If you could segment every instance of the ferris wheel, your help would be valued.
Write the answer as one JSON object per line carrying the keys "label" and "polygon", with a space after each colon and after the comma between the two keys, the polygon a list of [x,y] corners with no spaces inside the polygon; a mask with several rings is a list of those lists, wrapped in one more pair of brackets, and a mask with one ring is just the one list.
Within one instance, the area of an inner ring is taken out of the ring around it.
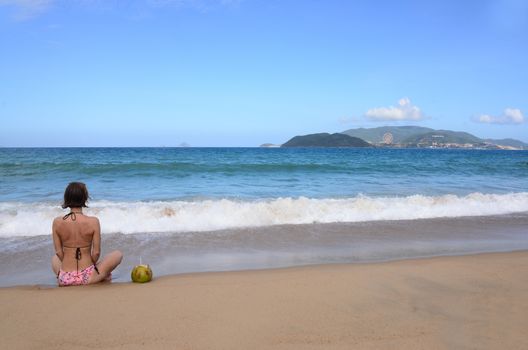
{"label": "ferris wheel", "polygon": [[383,135],[383,143],[388,144],[392,144],[393,140],[393,137],[392,133],[388,132]]}

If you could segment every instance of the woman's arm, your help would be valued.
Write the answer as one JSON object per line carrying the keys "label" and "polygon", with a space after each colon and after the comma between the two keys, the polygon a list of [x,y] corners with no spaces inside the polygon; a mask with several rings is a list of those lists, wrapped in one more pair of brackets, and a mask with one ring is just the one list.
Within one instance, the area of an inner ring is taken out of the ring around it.
{"label": "woman's arm", "polygon": [[56,230],[56,220],[54,220],[52,226],[52,234],[54,246],[55,251],[58,258],[62,261],[64,257],[64,255],[62,243],[61,239]]}
{"label": "woman's arm", "polygon": [[92,249],[91,255],[93,263],[96,264],[100,256],[101,244],[101,240],[100,225],[99,221],[96,217],[95,220],[95,226],[92,244],[93,244]]}

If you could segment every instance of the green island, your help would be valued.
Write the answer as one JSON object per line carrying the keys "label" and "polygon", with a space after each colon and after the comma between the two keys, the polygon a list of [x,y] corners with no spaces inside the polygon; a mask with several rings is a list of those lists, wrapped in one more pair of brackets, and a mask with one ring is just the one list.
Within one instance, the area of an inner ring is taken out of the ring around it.
{"label": "green island", "polygon": [[344,134],[340,133],[328,134],[330,133],[319,133],[313,134],[300,136],[296,136],[291,139],[280,147],[372,147],[372,145],[362,139]]}
{"label": "green island", "polygon": [[[295,136],[280,146],[285,148],[292,147],[380,147],[403,148],[443,148],[466,149],[492,149],[515,150],[528,150],[528,144],[514,139],[486,139],[480,138],[467,132],[446,130],[438,130],[417,126],[381,126],[383,127],[350,129],[339,133],[319,133]],[[269,144],[264,144],[260,147],[279,147],[279,145]]]}

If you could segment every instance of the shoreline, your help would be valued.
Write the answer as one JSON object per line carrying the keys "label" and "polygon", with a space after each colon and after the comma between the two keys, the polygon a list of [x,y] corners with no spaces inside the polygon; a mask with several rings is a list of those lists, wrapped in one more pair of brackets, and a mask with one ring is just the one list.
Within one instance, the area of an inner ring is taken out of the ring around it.
{"label": "shoreline", "polygon": [[[464,253],[459,253],[439,255],[407,257],[383,260],[348,262],[308,263],[310,264],[280,266],[276,267],[254,268],[227,270],[217,270],[197,271],[173,273],[156,276],[155,272],[152,281],[157,280],[168,279],[181,277],[206,275],[238,273],[243,273],[290,270],[317,268],[322,268],[326,266],[338,266],[371,265],[379,265],[412,261],[418,262],[424,260],[433,260],[447,258],[455,258],[488,255],[526,253],[528,254],[528,249],[521,248],[516,250],[494,251],[488,251]],[[50,289],[67,288],[65,287],[60,287],[56,284],[48,284],[39,283],[35,284],[24,284],[8,286],[0,286],[0,291],[3,289],[36,289],[41,290]],[[100,285],[120,285],[135,284],[129,279],[127,280],[120,280],[108,282],[103,282],[89,287]]]}
{"label": "shoreline", "polygon": [[[125,282],[130,280],[130,271],[140,260],[151,265],[156,276],[195,272],[249,270],[335,263],[368,263],[443,256],[452,256],[492,252],[505,252],[528,249],[528,237],[525,232],[528,225],[528,213],[493,216],[382,221],[373,222],[282,225],[218,231],[164,234],[106,234],[102,235],[103,257],[107,252],[117,249],[123,252],[125,258],[114,274],[114,281]],[[0,271],[0,287],[34,284],[55,285],[55,278],[50,269],[50,258],[54,253],[50,236],[34,236],[36,237],[0,239],[0,263],[3,267]]]}
{"label": "shoreline", "polygon": [[[16,349],[77,349],[90,348],[159,349],[168,348],[191,349],[348,349],[352,346],[364,349],[423,349],[476,348],[491,349],[528,347],[528,341],[524,335],[528,317],[528,250],[505,253],[489,253],[360,264],[330,264],[256,270],[190,273],[159,277],[147,284],[117,283],[78,287],[54,288],[38,286],[23,286],[0,288],[0,299],[4,305],[0,310],[0,326],[6,347]],[[84,334],[72,338],[70,334]]]}

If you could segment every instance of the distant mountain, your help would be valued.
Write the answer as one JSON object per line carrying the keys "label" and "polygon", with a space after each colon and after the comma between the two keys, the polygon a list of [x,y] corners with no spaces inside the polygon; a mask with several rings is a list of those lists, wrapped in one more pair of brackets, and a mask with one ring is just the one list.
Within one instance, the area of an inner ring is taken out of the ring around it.
{"label": "distant mountain", "polygon": [[401,143],[403,140],[419,134],[423,134],[434,131],[434,129],[424,127],[416,126],[382,126],[384,127],[351,129],[341,132],[344,134],[351,136],[360,138],[371,143],[379,143],[383,141],[383,136],[387,133],[391,133],[393,138],[393,143]]}
{"label": "distant mountain", "polygon": [[372,147],[372,145],[365,141],[359,138],[350,136],[340,133],[328,134],[330,133],[319,133],[315,134],[312,134],[300,136],[296,136],[291,139],[287,142],[280,147]]}
{"label": "distant mountain", "polygon": [[470,133],[446,130],[437,130],[429,128],[416,126],[382,126],[384,127],[351,129],[341,132],[347,135],[361,138],[373,144],[380,144],[384,143],[384,135],[388,133],[392,136],[392,143],[400,147],[433,146],[433,144],[439,146],[443,145],[448,147],[450,146],[445,144],[472,145],[472,147],[485,148],[506,149],[510,148],[515,149],[528,149],[528,144],[518,140],[512,139],[482,139]]}
{"label": "distant mountain", "polygon": [[528,149],[528,144],[518,140],[509,138],[505,138],[507,139],[486,139],[482,140],[485,142],[492,143],[498,145],[517,148],[524,149]]}
{"label": "distant mountain", "polygon": [[424,133],[411,136],[403,140],[402,143],[412,144],[425,143],[430,143],[434,142],[443,143],[471,144],[478,144],[483,143],[483,140],[471,134],[464,132],[460,132],[445,130],[436,130]]}

